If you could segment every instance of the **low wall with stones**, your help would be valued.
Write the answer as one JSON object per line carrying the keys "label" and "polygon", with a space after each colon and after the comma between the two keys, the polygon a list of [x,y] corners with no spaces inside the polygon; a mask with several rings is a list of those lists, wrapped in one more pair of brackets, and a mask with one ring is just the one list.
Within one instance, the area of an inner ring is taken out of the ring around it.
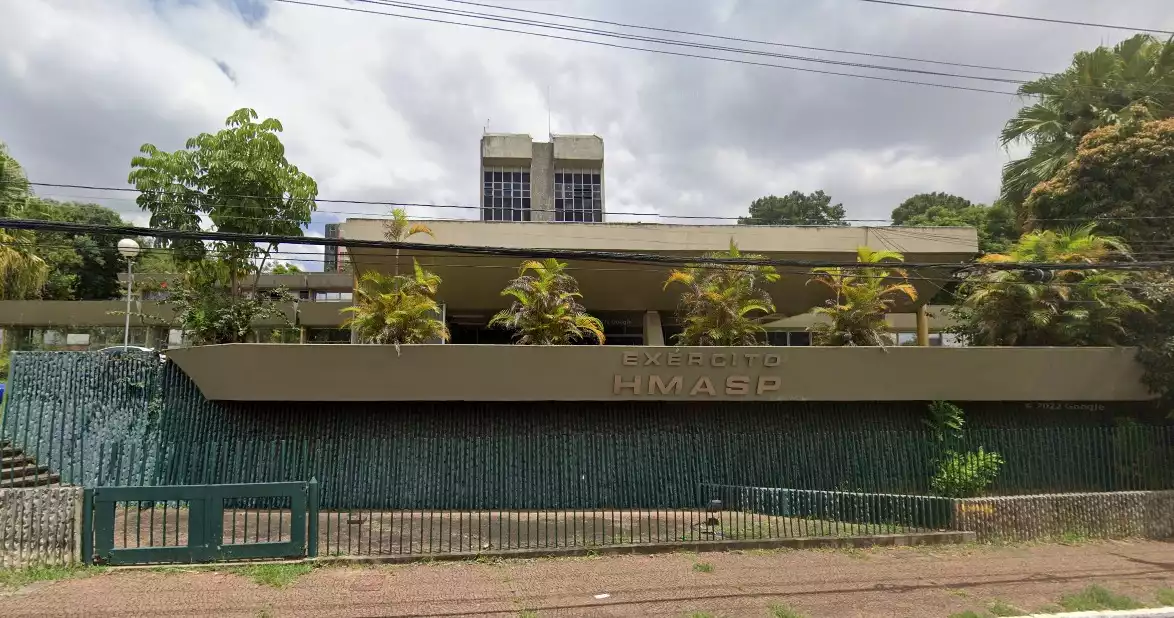
{"label": "low wall with stones", "polygon": [[956,500],[954,506],[954,529],[975,532],[979,541],[1002,540],[1055,540],[1083,538],[1146,538],[1161,539],[1174,538],[1174,491],[1138,491],[1132,492],[1057,494],[993,497]]}
{"label": "low wall with stones", "polygon": [[22,567],[39,564],[65,564],[78,562],[80,558],[80,522],[82,498],[82,489],[77,487],[55,486],[49,487],[0,489],[0,567]]}

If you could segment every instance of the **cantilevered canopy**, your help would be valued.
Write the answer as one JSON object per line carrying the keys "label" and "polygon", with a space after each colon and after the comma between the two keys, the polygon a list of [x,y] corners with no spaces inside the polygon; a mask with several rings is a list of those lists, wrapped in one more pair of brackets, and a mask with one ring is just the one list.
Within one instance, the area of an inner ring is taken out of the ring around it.
{"label": "cantilevered canopy", "polygon": [[[758,253],[774,259],[854,261],[858,246],[903,252],[907,262],[936,263],[965,263],[977,253],[977,232],[972,228],[920,228],[701,226],[608,223],[604,224],[455,221],[422,221],[434,231],[433,239],[421,234],[409,239],[414,243],[559,250],[584,250],[690,256],[726,250],[733,239],[744,253]],[[443,279],[438,298],[447,305],[449,312],[494,310],[507,304],[499,292],[517,273],[521,258],[401,250],[398,260],[394,250],[353,249],[349,252],[358,272],[370,270],[409,272],[413,258]],[[594,311],[673,311],[678,304],[679,290],[663,290],[670,266],[568,260],[570,273],[577,277],[587,308]],[[780,269],[781,281],[766,286],[782,316],[802,314],[828,299],[824,286],[808,285],[809,269],[789,267]],[[383,220],[348,219],[342,228],[343,238],[383,241]],[[934,296],[950,269],[924,269],[909,273],[923,302]],[[908,305],[894,310],[909,311]]]}

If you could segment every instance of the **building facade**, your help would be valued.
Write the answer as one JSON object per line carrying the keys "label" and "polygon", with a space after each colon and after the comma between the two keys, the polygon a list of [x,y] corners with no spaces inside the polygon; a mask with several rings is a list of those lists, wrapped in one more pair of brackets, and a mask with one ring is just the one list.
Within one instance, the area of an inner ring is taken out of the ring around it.
{"label": "building facade", "polygon": [[531,136],[524,134],[485,134],[481,141],[481,221],[549,222],[589,222],[600,223],[604,221],[604,151],[602,138],[591,135],[554,135],[549,142],[535,142]]}

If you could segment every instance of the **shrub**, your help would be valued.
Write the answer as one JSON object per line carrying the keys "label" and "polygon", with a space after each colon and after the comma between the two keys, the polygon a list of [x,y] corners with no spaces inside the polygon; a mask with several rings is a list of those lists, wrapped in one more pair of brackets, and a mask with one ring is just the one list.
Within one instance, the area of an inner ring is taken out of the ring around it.
{"label": "shrub", "polygon": [[973,497],[981,494],[995,479],[1005,459],[997,452],[987,452],[981,447],[976,451],[961,453],[951,451],[946,453],[931,481],[931,486],[936,494],[956,498]]}

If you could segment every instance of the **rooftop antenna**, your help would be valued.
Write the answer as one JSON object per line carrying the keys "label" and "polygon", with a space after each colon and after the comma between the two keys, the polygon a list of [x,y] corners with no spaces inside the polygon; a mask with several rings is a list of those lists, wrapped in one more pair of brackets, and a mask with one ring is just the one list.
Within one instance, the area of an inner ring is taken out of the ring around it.
{"label": "rooftop antenna", "polygon": [[483,127],[483,135],[485,135],[488,133],[488,129],[490,122],[491,118],[487,118],[485,125]]}

